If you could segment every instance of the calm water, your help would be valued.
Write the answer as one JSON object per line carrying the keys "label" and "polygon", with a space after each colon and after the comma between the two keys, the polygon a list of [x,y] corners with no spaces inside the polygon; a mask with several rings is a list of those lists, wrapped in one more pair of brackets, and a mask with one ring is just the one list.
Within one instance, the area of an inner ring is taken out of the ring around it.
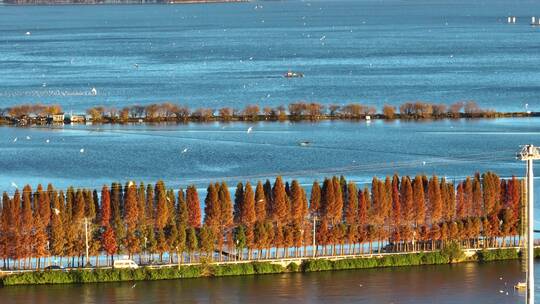
{"label": "calm water", "polygon": [[[0,127],[0,190],[14,191],[13,183],[19,185],[51,182],[59,187],[70,185],[82,187],[97,187],[115,180],[124,181],[131,179],[148,182],[162,179],[174,187],[193,183],[204,189],[211,181],[226,180],[231,186],[240,181],[274,178],[278,175],[298,179],[306,185],[333,174],[341,174],[359,183],[368,183],[374,175],[427,173],[458,179],[476,172],[491,170],[503,176],[523,175],[525,165],[514,158],[520,144],[540,142],[539,118],[523,119],[465,120],[425,122],[393,122],[375,121],[369,124],[364,122],[270,123],[245,124],[241,123],[224,123],[152,126],[148,125],[121,126],[117,125],[85,126],[67,126],[55,129]],[[310,146],[299,146],[301,141],[311,141]],[[248,127],[252,127],[252,133],[246,133]]]}
{"label": "calm water", "polygon": [[[533,0],[497,0],[379,1],[365,0],[297,1],[293,0],[230,4],[131,6],[78,6],[0,7],[0,108],[23,102],[54,102],[62,104],[66,110],[79,110],[98,104],[120,107],[129,104],[171,100],[194,106],[220,107],[225,104],[240,107],[248,103],[275,105],[301,100],[344,103],[353,101],[379,105],[419,99],[446,103],[466,99],[476,99],[482,106],[505,110],[523,110],[526,103],[533,110],[540,111],[539,85],[540,75],[539,28],[529,27],[530,16],[540,15],[540,2]],[[289,69],[305,72],[304,79],[285,79],[280,76]],[[509,25],[504,22],[507,15],[518,15],[518,25]],[[98,90],[98,96],[89,96],[93,86]]]}
{"label": "calm water", "polygon": [[434,266],[328,272],[301,274],[291,274],[183,280],[147,282],[137,282],[133,288],[133,282],[59,286],[14,287],[0,288],[0,297],[3,303],[46,303],[53,302],[58,304],[71,303],[224,303],[394,303],[516,303],[524,302],[524,294],[514,291],[513,284],[522,278],[518,261],[480,265],[475,263],[447,266]]}

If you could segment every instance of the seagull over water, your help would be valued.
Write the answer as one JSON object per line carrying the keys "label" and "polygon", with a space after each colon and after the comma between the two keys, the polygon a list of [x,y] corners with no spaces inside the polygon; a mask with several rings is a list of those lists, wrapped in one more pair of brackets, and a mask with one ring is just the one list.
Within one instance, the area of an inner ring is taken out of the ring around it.
{"label": "seagull over water", "polygon": [[11,182],[11,186],[15,188],[18,188],[17,184],[16,184],[13,182]]}

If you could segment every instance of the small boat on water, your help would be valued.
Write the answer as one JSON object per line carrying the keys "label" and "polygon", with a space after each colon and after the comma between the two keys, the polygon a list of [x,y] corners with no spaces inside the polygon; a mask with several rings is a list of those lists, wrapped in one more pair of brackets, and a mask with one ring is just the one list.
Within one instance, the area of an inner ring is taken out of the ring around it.
{"label": "small boat on water", "polygon": [[284,74],[284,77],[287,78],[300,78],[304,77],[304,74],[299,72],[288,71],[288,72]]}

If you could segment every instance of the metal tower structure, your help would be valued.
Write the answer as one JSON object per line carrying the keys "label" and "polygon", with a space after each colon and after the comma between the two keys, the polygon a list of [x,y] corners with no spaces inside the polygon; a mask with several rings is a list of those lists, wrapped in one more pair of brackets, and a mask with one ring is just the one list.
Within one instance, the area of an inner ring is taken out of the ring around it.
{"label": "metal tower structure", "polygon": [[518,159],[522,160],[527,162],[526,183],[527,181],[527,217],[528,221],[527,238],[527,281],[527,304],[534,304],[534,216],[534,184],[533,161],[540,159],[540,153],[539,148],[532,145],[525,145],[517,155]]}

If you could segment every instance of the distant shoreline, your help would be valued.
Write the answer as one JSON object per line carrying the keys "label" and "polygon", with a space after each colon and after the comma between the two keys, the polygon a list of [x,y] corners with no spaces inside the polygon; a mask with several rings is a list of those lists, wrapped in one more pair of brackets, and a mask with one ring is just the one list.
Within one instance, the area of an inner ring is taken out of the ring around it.
{"label": "distant shoreline", "polygon": [[170,1],[166,0],[142,1],[129,0],[125,1],[124,0],[116,1],[107,0],[103,1],[92,1],[84,0],[79,2],[71,0],[65,1],[42,1],[38,0],[36,1],[8,1],[0,2],[0,5],[9,6],[40,6],[83,5],[153,5],[158,4],[162,5],[169,4],[196,4],[219,3],[230,3],[249,2],[252,0],[183,0],[174,0]]}

